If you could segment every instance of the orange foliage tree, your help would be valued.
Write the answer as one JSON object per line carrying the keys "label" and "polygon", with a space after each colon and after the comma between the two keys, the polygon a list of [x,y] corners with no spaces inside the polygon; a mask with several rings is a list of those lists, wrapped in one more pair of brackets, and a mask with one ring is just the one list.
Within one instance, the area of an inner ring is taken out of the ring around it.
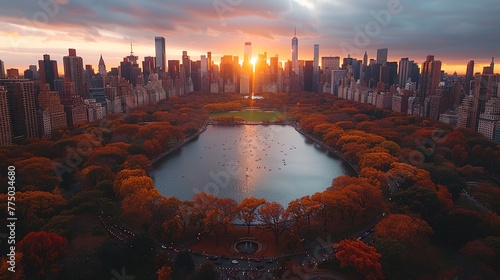
{"label": "orange foliage tree", "polygon": [[242,202],[238,205],[237,209],[238,217],[243,220],[245,225],[247,225],[247,233],[250,233],[250,227],[252,223],[253,222],[254,222],[256,218],[258,213],[257,212],[258,207],[266,203],[266,199],[259,199],[251,197],[247,197],[242,200]]}
{"label": "orange foliage tree", "polygon": [[337,251],[335,255],[338,260],[340,261],[341,267],[351,266],[365,279],[384,279],[380,262],[381,255],[376,250],[374,247],[370,246],[359,240],[343,240],[334,246]]}
{"label": "orange foliage tree", "polygon": [[288,214],[285,210],[279,203],[273,202],[267,202],[261,206],[258,211],[260,219],[264,224],[274,235],[275,239],[275,243],[278,244],[279,237],[284,231],[288,229],[289,225],[288,220]]}

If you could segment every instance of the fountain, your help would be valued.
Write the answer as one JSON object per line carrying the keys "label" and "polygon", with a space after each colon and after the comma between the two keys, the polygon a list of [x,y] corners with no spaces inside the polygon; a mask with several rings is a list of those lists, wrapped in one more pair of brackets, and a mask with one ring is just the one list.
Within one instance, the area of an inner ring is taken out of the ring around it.
{"label": "fountain", "polygon": [[235,244],[235,250],[239,252],[239,253],[248,254],[252,254],[256,252],[260,249],[260,244],[256,243],[258,242],[247,240],[242,240],[244,241],[240,241]]}

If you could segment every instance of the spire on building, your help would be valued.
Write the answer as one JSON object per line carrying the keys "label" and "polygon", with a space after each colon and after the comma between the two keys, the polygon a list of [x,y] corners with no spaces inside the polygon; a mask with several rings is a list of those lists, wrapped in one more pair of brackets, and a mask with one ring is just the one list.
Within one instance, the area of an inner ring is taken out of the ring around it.
{"label": "spire on building", "polygon": [[132,40],[130,43],[131,52],[130,53],[132,57],[133,55],[133,51]]}

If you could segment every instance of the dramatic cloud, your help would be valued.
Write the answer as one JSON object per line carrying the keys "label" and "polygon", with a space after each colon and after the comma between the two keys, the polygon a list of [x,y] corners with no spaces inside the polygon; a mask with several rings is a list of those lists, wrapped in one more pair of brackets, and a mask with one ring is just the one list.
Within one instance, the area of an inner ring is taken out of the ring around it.
{"label": "dramatic cloud", "polygon": [[39,0],[35,1],[9,1],[3,4],[0,13],[0,42],[0,58],[13,67],[26,67],[40,59],[43,53],[49,53],[59,60],[67,53],[67,48],[77,48],[78,54],[84,57],[85,63],[96,64],[101,52],[109,64],[115,66],[129,51],[129,43],[133,40],[135,53],[141,57],[154,55],[153,36],[164,36],[167,40],[167,59],[179,59],[182,50],[188,50],[193,59],[210,50],[216,55],[228,54],[243,55],[243,42],[251,40],[255,54],[265,52],[269,55],[279,54],[281,60],[289,59],[291,38],[296,27],[299,40],[299,59],[312,59],[313,44],[320,44],[320,56],[337,55],[343,57],[349,55],[361,58],[365,50],[374,58],[377,48],[388,47],[390,59],[398,61],[403,56],[422,62],[427,54],[434,54],[437,58],[450,65],[462,65],[474,58],[478,64],[488,63],[492,56],[500,57],[500,7],[497,0],[480,0],[476,1],[460,0],[350,0],[192,0],[179,1],[149,0],[142,1],[106,0]]}

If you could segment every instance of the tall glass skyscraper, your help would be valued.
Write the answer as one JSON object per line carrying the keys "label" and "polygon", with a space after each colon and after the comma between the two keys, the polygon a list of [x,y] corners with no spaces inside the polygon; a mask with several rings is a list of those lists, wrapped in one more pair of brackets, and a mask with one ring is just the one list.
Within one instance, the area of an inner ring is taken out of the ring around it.
{"label": "tall glass skyscraper", "polygon": [[314,51],[313,70],[313,82],[312,87],[314,92],[318,92],[319,73],[319,44],[315,44],[314,47]]}
{"label": "tall glass skyscraper", "polygon": [[157,74],[158,73],[162,73],[166,71],[166,59],[165,42],[165,38],[163,37],[155,37],[155,48],[156,62],[155,60]]}
{"label": "tall glass skyscraper", "polygon": [[296,36],[296,30],[295,28],[294,36],[292,39],[292,72],[293,72],[298,75],[299,74],[298,59],[298,40]]}

